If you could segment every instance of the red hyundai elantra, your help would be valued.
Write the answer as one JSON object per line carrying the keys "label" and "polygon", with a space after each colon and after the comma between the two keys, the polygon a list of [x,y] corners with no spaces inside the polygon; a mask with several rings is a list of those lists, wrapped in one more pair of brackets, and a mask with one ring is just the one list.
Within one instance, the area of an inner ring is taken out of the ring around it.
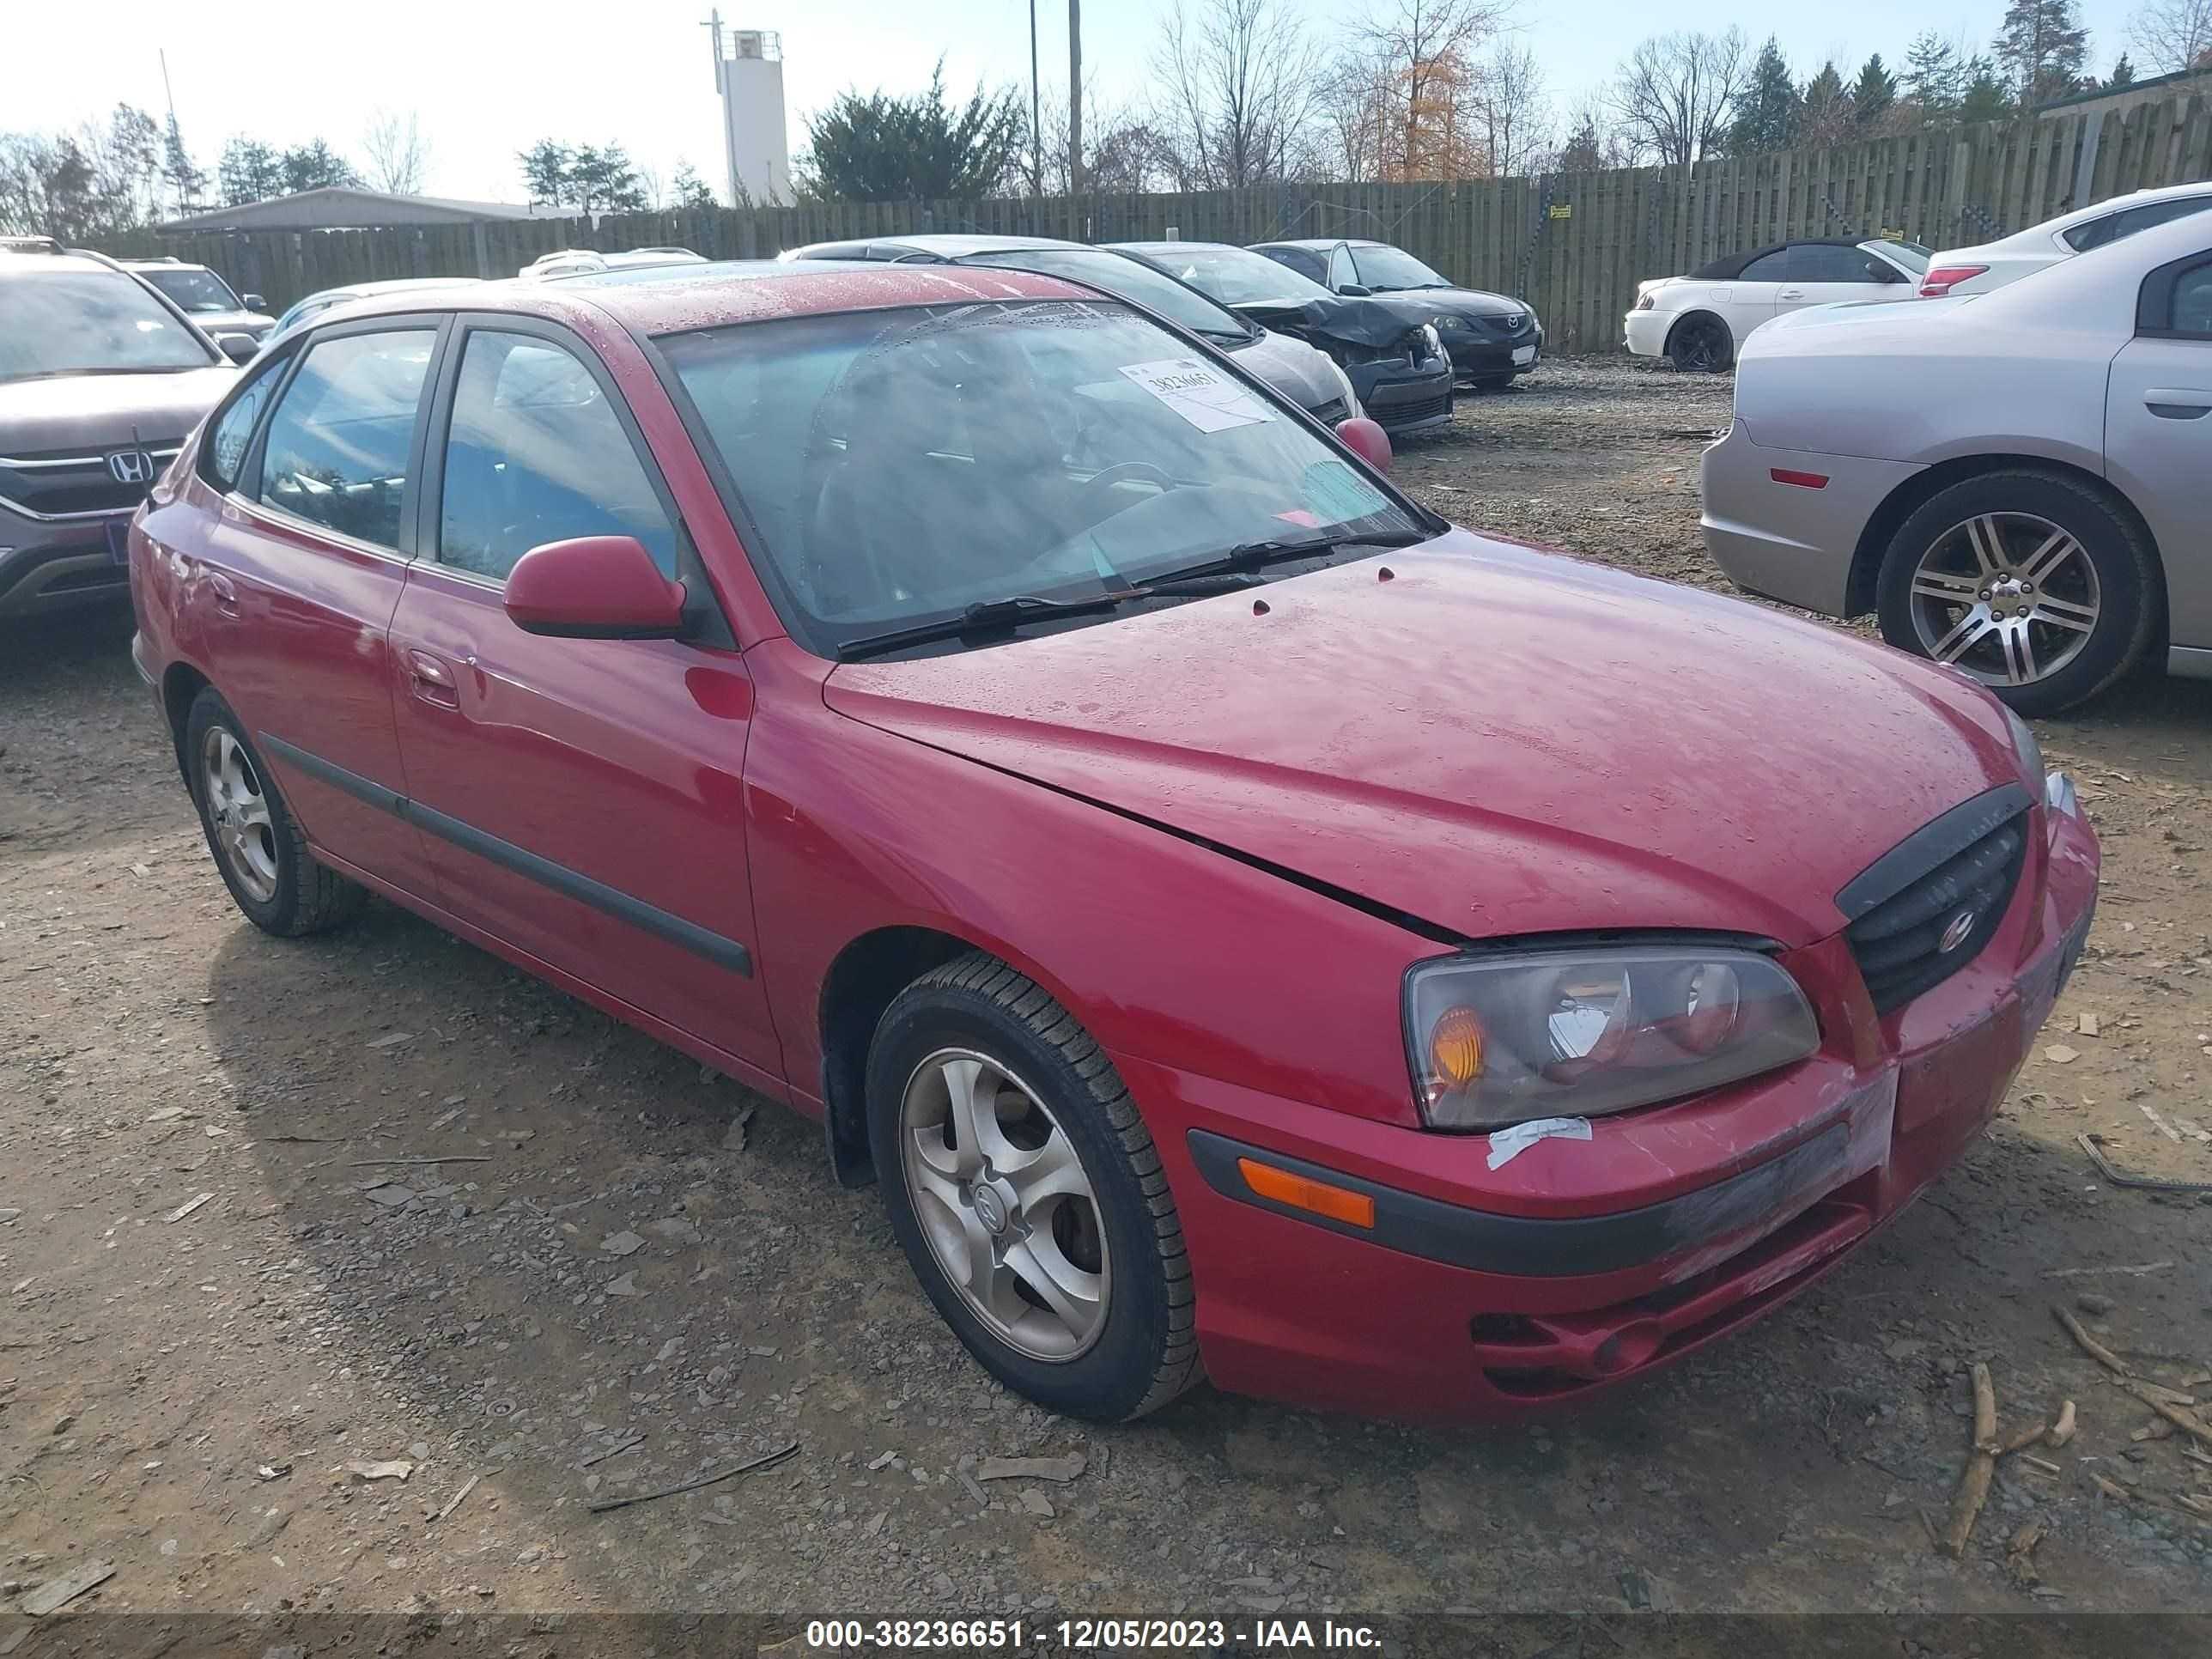
{"label": "red hyundai elantra", "polygon": [[1949,672],[1730,599],[1644,580],[1457,531],[1389,486],[1374,431],[1324,432],[1199,340],[1069,282],[1004,270],[692,266],[363,302],[329,313],[259,359],[168,471],[131,538],[137,644],[222,878],[250,921],[279,936],[334,926],[377,892],[816,1117],[840,1176],[876,1181],[922,1288],[986,1368],[1052,1410],[1112,1420],[1155,1409],[1193,1382],[1394,1415],[1484,1414],[1570,1397],[1671,1359],[1805,1286],[1943,1170],[1992,1113],[2083,943],[2100,854],[2069,787],[1995,700]]}

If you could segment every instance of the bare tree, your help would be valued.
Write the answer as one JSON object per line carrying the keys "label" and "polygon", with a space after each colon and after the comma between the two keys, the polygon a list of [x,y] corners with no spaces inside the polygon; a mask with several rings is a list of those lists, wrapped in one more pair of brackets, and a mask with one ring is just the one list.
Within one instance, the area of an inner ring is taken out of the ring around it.
{"label": "bare tree", "polygon": [[1448,176],[1465,143],[1458,126],[1466,112],[1465,90],[1473,55],[1498,32],[1510,9],[1510,0],[1392,0],[1389,8],[1372,15],[1360,30],[1364,40],[1390,76],[1396,128],[1382,167],[1386,174],[1399,177]]}
{"label": "bare tree", "polygon": [[423,191],[429,154],[428,142],[422,136],[417,114],[411,110],[403,115],[380,109],[374,112],[363,135],[363,147],[368,159],[368,179],[372,188],[391,194],[417,195]]}
{"label": "bare tree", "polygon": [[[1101,103],[1094,78],[1086,76],[1082,123],[1087,152],[1084,170],[1086,190],[1110,193],[1133,193],[1165,187],[1182,189],[1196,187],[1181,170],[1181,154],[1140,113],[1124,106]],[[1018,177],[1022,187],[1041,196],[1070,193],[1066,97],[1055,87],[1042,92],[1038,125],[1043,141],[1020,158]],[[1041,157],[1043,172],[1038,175],[1030,162]]]}
{"label": "bare tree", "polygon": [[2154,73],[2174,73],[2194,69],[2212,70],[2212,0],[2148,0],[2130,21],[2130,37]]}
{"label": "bare tree", "polygon": [[1638,150],[1653,153],[1662,164],[1686,166],[1711,152],[1727,131],[1735,98],[1748,82],[1753,58],[1740,27],[1718,35],[1684,31],[1647,39],[1624,61],[1608,98],[1623,137]]}
{"label": "bare tree", "polygon": [[1476,112],[1481,125],[1482,143],[1494,174],[1518,178],[1536,170],[1535,163],[1551,151],[1553,111],[1542,69],[1532,46],[1501,40],[1478,67]]}
{"label": "bare tree", "polygon": [[1152,58],[1152,69],[1163,90],[1151,125],[1178,154],[1180,168],[1192,188],[1234,188],[1281,178],[1300,170],[1310,149],[1323,73],[1320,58],[1297,12],[1281,0],[1176,0]]}
{"label": "bare tree", "polygon": [[1373,52],[1356,47],[1345,52],[1337,68],[1321,81],[1316,97],[1316,167],[1322,174],[1352,183],[1370,182],[1382,176],[1385,155],[1392,151],[1391,137],[1396,130],[1394,76]]}

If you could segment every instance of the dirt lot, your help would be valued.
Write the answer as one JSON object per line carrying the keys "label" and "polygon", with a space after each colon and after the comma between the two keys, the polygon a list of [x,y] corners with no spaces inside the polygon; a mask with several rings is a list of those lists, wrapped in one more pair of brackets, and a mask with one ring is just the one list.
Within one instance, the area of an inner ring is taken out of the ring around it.
{"label": "dirt lot", "polygon": [[[2074,770],[2106,842],[2107,881],[2090,951],[1992,1133],[1929,1196],[1825,1284],[1751,1332],[1594,1412],[1506,1432],[1437,1432],[1322,1419],[1201,1392],[1139,1428],[1104,1432],[1050,1419],[992,1387],[927,1308],[870,1194],[836,1189],[811,1127],[391,908],[328,939],[281,944],[245,925],[216,879],[113,623],[46,629],[0,643],[0,1653],[21,1592],[98,1559],[116,1571],[79,1609],[763,1609],[797,1614],[1224,1610],[2212,1608],[2212,1532],[2176,1496],[2212,1490],[2185,1436],[2136,1441],[2152,1412],[2106,1382],[2051,1317],[2062,1304],[2146,1375],[2212,1399],[2212,1204],[2107,1187],[2074,1143],[2095,1130],[2124,1167],[2212,1181],[2211,684],[2149,682],[2041,733],[2051,762]],[[1614,363],[1556,363],[1523,389],[1464,402],[1455,432],[1402,456],[1401,476],[1450,515],[1669,578],[1717,586],[1696,534],[1696,457],[1729,388]],[[2008,1457],[1966,1560],[1931,1549],[1970,1443],[1967,1363],[1990,1363],[2007,1431],[2075,1399],[2081,1432],[2043,1468]],[[586,1506],[796,1439],[802,1450],[770,1473],[604,1515]],[[1077,1480],[972,1482],[977,1458],[1071,1452],[1088,1460]],[[2008,1571],[2006,1541],[2031,1520],[2048,1528],[2028,1566]],[[404,1460],[406,1482],[344,1474],[355,1460]]]}

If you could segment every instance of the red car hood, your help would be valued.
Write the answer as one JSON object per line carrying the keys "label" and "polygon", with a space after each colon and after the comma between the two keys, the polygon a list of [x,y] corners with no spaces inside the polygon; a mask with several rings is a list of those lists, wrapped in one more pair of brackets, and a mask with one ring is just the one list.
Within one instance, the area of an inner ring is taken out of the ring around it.
{"label": "red car hood", "polygon": [[2016,774],[2000,710],[1978,688],[1901,654],[1758,606],[1455,532],[1426,545],[1269,584],[1255,598],[1236,594],[966,653],[836,667],[824,685],[830,706],[856,719],[1145,818],[1468,937],[1589,928],[1688,927],[1746,931],[1802,945],[1843,925],[1832,896],[1880,854],[1942,811]]}

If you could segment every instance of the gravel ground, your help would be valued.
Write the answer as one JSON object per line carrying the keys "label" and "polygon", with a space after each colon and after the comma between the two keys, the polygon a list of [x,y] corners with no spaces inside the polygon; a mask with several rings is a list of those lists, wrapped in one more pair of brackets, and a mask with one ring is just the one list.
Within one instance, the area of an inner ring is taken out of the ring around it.
{"label": "gravel ground", "polygon": [[[1437,1432],[1313,1416],[1199,1392],[1157,1419],[1110,1432],[1054,1419],[994,1387],[930,1313],[869,1194],[836,1188],[811,1126],[392,908],[332,939],[283,944],[245,926],[216,880],[112,621],[0,638],[0,1653],[34,1587],[100,1560],[116,1571],[72,1608],[434,1612],[630,1608],[906,1614],[1409,1612],[1431,1610],[2212,1608],[2212,1530],[2180,1501],[2212,1480],[2076,1350],[2050,1314],[2063,1303],[2147,1375],[2212,1396],[2212,1206],[2102,1185],[2073,1143],[2094,1128],[2124,1164],[2211,1179],[2212,909],[2203,878],[2212,686],[2148,682],[2043,733],[2052,760],[2075,769],[2106,841],[2108,883],[2090,952],[1994,1129],[1930,1194],[1812,1293],[1689,1364],[1577,1415],[1502,1431]],[[1451,434],[1405,448],[1400,475],[1455,518],[1677,580],[1717,586],[1696,535],[1697,451],[1727,412],[1728,382],[1570,361],[1510,392],[1468,398]],[[1990,1362],[2008,1431],[2074,1398],[2081,1430],[2045,1470],[2010,1457],[1963,1563],[1929,1547],[1969,1449],[1970,1360]],[[765,1473],[605,1514],[586,1507],[797,1441],[797,1455]],[[1081,1458],[1073,1480],[980,1480],[979,1461],[1013,1454]],[[2007,1540],[2039,1521],[2040,1547],[2008,1565]]]}

